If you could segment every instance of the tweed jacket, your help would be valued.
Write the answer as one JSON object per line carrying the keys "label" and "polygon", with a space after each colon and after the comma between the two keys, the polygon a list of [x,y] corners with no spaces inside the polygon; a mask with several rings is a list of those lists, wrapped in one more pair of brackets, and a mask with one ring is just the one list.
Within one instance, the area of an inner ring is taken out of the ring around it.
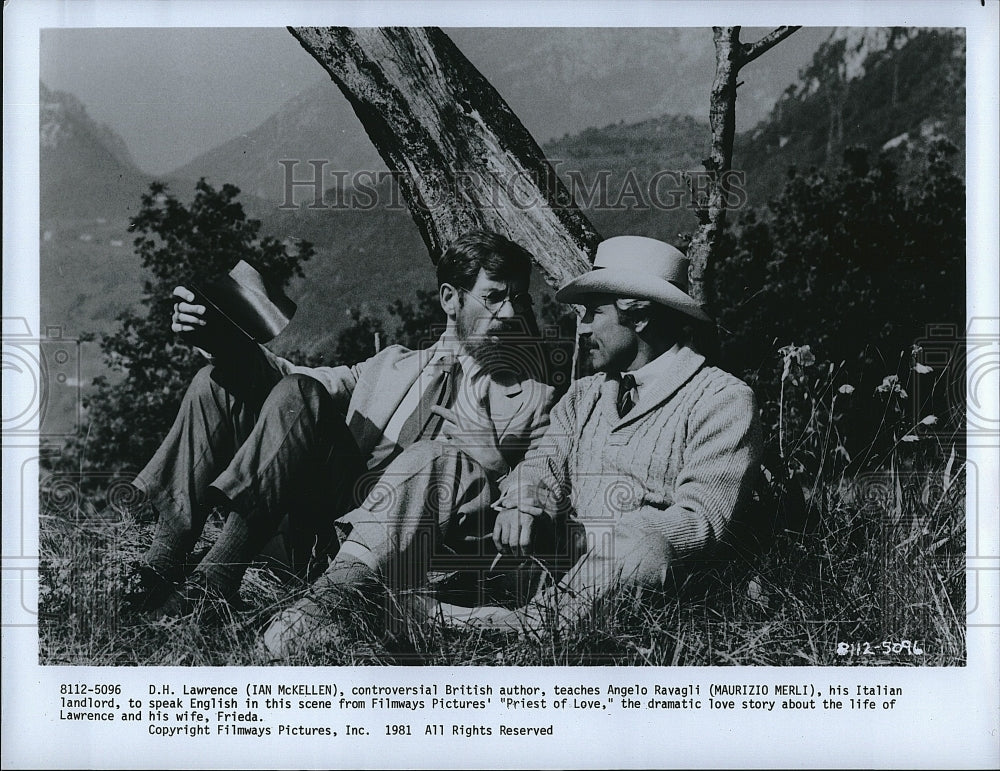
{"label": "tweed jacket", "polygon": [[546,511],[562,511],[586,527],[589,540],[599,542],[620,521],[666,538],[677,560],[700,552],[719,541],[737,510],[751,495],[762,451],[761,431],[753,392],[745,383],[717,368],[705,364],[704,357],[688,347],[680,347],[667,376],[651,383],[633,410],[620,419],[616,407],[619,379],[602,374],[581,378],[553,408],[544,446],[533,449],[502,484],[503,499],[514,505],[518,495],[551,496]]}
{"label": "tweed jacket", "polygon": [[[388,347],[364,362],[351,366],[323,367],[301,367],[268,353],[269,360],[283,374],[306,374],[320,381],[334,399],[344,406],[348,425],[363,454],[370,456],[383,438],[386,427],[429,358],[425,351],[415,351],[397,345]],[[554,400],[554,388],[533,379],[485,374],[490,380],[483,405],[482,424],[488,430],[490,426],[507,467],[496,471],[501,476],[521,460],[528,449],[538,445],[548,425],[548,413]]]}

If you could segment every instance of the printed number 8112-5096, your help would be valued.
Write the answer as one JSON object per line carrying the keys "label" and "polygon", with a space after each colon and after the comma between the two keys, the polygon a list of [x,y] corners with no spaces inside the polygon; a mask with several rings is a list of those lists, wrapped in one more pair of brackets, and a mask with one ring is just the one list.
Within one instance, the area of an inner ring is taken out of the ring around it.
{"label": "printed number 8112-5096", "polygon": [[870,642],[866,641],[854,642],[838,642],[836,652],[838,656],[870,656],[899,654],[912,655],[921,655],[925,652],[920,646],[920,641],[904,639],[897,641]]}

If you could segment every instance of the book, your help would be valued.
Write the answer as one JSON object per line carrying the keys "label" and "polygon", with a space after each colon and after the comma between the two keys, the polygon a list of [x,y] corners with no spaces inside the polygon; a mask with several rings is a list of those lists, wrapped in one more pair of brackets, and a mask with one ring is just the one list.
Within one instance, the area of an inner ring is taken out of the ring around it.
{"label": "book", "polygon": [[272,339],[283,330],[294,315],[296,306],[277,285],[269,281],[248,263],[241,260],[226,276],[203,284],[192,282],[187,286],[195,296],[193,303],[205,306],[204,326],[189,333],[188,338],[191,343],[212,355],[216,364],[216,379],[229,390],[258,392],[271,378],[267,376],[273,369],[260,345]]}

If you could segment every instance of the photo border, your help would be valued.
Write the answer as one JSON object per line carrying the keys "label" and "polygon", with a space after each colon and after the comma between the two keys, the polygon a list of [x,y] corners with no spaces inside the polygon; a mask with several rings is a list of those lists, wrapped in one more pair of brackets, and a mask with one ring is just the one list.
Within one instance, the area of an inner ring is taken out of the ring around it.
{"label": "photo border", "polygon": [[[273,668],[127,668],[38,666],[37,630],[30,622],[31,588],[37,577],[38,505],[22,487],[35,473],[41,450],[30,438],[3,436],[3,767],[321,767],[451,767],[493,765],[512,767],[774,766],[917,767],[996,766],[998,759],[1000,657],[998,653],[998,489],[997,436],[969,437],[969,460],[977,471],[977,533],[969,536],[968,599],[976,614],[967,626],[968,665],[944,668],[632,668],[416,668]],[[296,2],[280,4],[220,2],[15,2],[4,8],[4,141],[3,316],[22,320],[30,335],[44,333],[39,326],[38,79],[38,30],[48,26],[279,26],[291,25],[602,26],[704,26],[719,20],[761,27],[791,22],[819,26],[965,26],[967,33],[967,314],[994,342],[999,339],[997,298],[998,232],[997,90],[998,4],[894,2],[778,3],[712,2],[451,3]],[[608,682],[791,683],[826,687],[839,682],[903,687],[904,695],[892,714],[819,712],[778,719],[761,713],[740,713],[737,723],[708,711],[670,714],[668,721],[651,712],[560,718],[558,739],[546,739],[388,742],[381,736],[362,741],[175,741],[97,725],[73,725],[56,719],[59,684],[67,682],[121,682],[134,691],[165,683],[207,685],[223,682],[377,682],[381,679],[400,684],[476,682],[607,686]],[[995,426],[997,403],[985,405]]]}

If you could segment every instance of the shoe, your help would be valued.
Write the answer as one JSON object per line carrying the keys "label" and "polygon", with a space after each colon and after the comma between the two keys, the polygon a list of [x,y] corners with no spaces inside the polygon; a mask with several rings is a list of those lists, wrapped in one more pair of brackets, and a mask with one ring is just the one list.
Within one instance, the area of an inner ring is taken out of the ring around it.
{"label": "shoe", "polygon": [[129,608],[137,612],[146,612],[163,604],[177,589],[182,578],[180,571],[167,571],[137,560],[131,564],[124,580],[125,588],[124,601]]}
{"label": "shoe", "polygon": [[285,659],[297,652],[310,648],[333,646],[341,651],[345,644],[343,635],[333,615],[331,606],[307,596],[274,617],[262,635],[260,649],[264,657],[274,661]]}

